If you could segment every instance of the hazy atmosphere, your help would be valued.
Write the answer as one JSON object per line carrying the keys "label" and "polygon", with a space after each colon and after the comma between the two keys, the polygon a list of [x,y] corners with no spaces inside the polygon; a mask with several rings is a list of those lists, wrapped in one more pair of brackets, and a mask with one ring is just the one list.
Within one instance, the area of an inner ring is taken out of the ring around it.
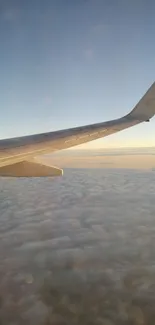
{"label": "hazy atmosphere", "polygon": [[64,150],[60,152],[56,152],[54,155],[50,155],[42,157],[40,159],[52,165],[55,165],[61,168],[65,167],[66,168],[118,168],[141,169],[146,169],[150,170],[155,169],[155,146],[150,148],[124,148],[106,149],[108,148],[93,150],[76,150],[76,148],[72,150]]}

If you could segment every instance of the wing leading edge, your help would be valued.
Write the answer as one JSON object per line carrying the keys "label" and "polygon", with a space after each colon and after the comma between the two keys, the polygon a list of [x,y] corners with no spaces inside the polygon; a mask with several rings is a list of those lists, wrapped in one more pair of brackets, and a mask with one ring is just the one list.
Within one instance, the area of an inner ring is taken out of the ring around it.
{"label": "wing leading edge", "polygon": [[[45,133],[3,140],[0,140],[0,167],[5,166],[10,166],[11,170],[13,170],[13,164],[31,159],[36,156],[49,153],[60,150],[65,149],[81,144],[104,137],[109,135],[115,133],[143,122],[148,121],[155,115],[155,83],[153,83],[146,93],[131,112],[123,117],[113,120],[101,123],[94,124],[90,125],[52,132]],[[13,171],[12,174],[13,177]]]}

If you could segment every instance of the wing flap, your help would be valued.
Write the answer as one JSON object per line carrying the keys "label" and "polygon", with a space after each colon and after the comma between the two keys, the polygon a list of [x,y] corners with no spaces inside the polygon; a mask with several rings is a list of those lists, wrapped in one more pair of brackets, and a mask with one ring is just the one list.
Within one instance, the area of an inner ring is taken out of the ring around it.
{"label": "wing flap", "polygon": [[49,165],[33,161],[23,161],[13,164],[1,167],[0,168],[0,176],[7,177],[52,177],[59,176],[63,175],[63,170]]}

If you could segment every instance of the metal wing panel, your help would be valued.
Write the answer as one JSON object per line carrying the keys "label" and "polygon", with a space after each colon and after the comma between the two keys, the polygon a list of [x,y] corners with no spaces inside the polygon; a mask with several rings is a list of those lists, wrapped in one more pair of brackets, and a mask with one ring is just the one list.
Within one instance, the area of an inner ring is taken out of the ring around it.
{"label": "metal wing panel", "polygon": [[43,154],[50,153],[59,150],[65,149],[81,144],[104,137],[135,125],[142,122],[147,121],[155,115],[155,82],[131,112],[122,118],[106,122],[83,126],[65,130],[58,131],[17,138],[4,140],[0,140],[0,166],[3,166],[11,164],[22,161],[28,158]]}
{"label": "metal wing panel", "polygon": [[53,132],[20,138],[11,139],[11,140],[0,141],[0,166],[6,165],[17,162],[17,161],[21,161],[27,158],[60,150],[65,149],[107,136],[122,130],[138,123],[138,120],[129,120],[125,118],[117,120],[85,126],[62,131]]}

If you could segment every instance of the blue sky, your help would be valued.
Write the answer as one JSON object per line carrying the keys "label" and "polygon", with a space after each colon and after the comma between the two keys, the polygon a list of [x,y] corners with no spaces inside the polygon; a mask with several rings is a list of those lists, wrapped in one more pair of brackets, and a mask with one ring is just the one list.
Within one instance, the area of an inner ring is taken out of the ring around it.
{"label": "blue sky", "polygon": [[[155,0],[36,0],[1,0],[0,5],[0,107],[1,119],[0,138],[4,138],[54,130],[103,121],[119,117],[130,111],[151,84],[155,79],[155,44],[154,40],[155,26]],[[90,143],[87,147],[151,146],[155,144],[155,119],[149,124],[143,124],[101,140]]]}

